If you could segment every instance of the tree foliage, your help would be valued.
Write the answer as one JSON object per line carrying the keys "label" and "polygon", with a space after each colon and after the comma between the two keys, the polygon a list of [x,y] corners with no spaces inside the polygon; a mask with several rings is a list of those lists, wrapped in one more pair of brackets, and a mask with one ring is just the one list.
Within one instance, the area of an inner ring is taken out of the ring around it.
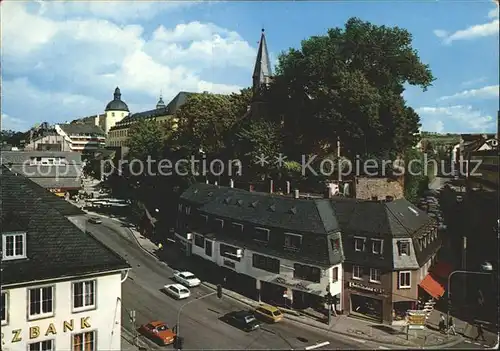
{"label": "tree foliage", "polygon": [[419,117],[412,108],[407,106],[402,96],[405,84],[420,86],[425,90],[434,80],[429,67],[421,62],[416,50],[412,46],[412,36],[407,30],[396,27],[377,26],[352,17],[346,24],[344,29],[338,28],[330,29],[326,35],[312,37],[303,41],[300,49],[291,49],[280,56],[276,76],[269,93],[273,114],[284,118],[289,149],[301,149],[301,153],[335,148],[337,136],[341,138],[345,154],[351,157],[357,154],[378,153],[390,150],[402,151],[416,142],[414,134],[418,132]]}
{"label": "tree foliage", "polygon": [[145,161],[149,155],[154,160],[158,159],[162,154],[166,137],[167,137],[167,128],[153,120],[147,120],[143,119],[136,122],[130,127],[127,142],[129,149],[128,157]]}

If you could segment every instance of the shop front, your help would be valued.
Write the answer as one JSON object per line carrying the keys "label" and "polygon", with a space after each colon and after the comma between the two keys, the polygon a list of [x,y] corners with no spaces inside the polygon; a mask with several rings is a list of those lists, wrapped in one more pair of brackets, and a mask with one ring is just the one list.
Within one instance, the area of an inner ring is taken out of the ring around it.
{"label": "shop front", "polygon": [[417,310],[418,306],[417,301],[413,300],[409,300],[405,301],[399,301],[393,302],[392,319],[392,324],[395,325],[401,323],[401,324],[405,322],[408,310]]}
{"label": "shop front", "polygon": [[378,322],[382,322],[384,318],[384,289],[362,284],[351,280],[347,285],[348,289],[344,290],[344,294],[348,300],[347,304],[349,315],[367,318]]}
{"label": "shop front", "polygon": [[186,233],[184,236],[178,233],[175,233],[176,241],[176,243],[181,251],[185,253],[186,256],[191,256],[192,250],[192,233]]}

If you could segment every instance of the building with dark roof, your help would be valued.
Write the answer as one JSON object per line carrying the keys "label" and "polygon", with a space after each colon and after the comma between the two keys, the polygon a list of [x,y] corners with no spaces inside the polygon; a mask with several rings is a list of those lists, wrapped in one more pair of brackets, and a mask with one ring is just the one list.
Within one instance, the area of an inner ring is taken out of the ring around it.
{"label": "building with dark roof", "polygon": [[81,178],[83,165],[80,153],[67,151],[66,152],[58,151],[3,151],[1,155],[1,164],[11,169],[15,172],[23,175],[44,188],[49,190],[61,196],[65,196],[66,193],[77,192],[81,187]]}
{"label": "building with dark roof", "polygon": [[423,291],[435,298],[441,297],[444,291],[437,279],[428,274],[440,245],[435,222],[424,212],[415,207],[405,199],[390,201],[375,201],[338,197],[314,199],[303,199],[297,194],[293,197],[254,192],[207,184],[195,184],[182,194],[179,206],[179,218],[176,236],[187,255],[196,255],[225,269],[253,279],[258,298],[269,301],[279,301],[284,289],[294,306],[317,306],[323,296],[329,291],[338,298],[337,309],[353,315],[362,314],[389,323],[395,322],[417,303],[418,298],[424,295]]}
{"label": "building with dark roof", "polygon": [[166,106],[161,95],[156,105],[155,109],[153,109],[132,114],[123,119],[110,129],[106,143],[107,147],[121,147],[126,146],[126,140],[127,142],[130,127],[139,120],[155,121],[156,123],[167,124],[173,129],[177,128],[178,121],[174,116],[175,112],[185,103],[190,96],[197,93],[183,92],[179,92]]}
{"label": "building with dark roof", "polygon": [[81,231],[72,221],[84,221],[81,211],[32,182],[23,176],[2,166],[0,170],[1,196],[0,220],[2,235],[1,317],[3,340],[2,349],[45,349],[49,350],[92,349],[120,349],[121,337],[121,291],[122,275],[127,273],[130,267],[124,259],[106,247],[88,233]]}

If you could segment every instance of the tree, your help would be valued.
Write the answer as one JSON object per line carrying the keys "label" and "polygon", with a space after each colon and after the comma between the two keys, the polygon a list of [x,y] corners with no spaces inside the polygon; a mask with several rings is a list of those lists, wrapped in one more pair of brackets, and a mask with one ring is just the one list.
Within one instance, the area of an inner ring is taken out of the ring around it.
{"label": "tree", "polygon": [[25,133],[12,131],[13,130],[2,130],[0,133],[0,144],[7,144],[12,146],[17,147],[21,146],[21,142],[25,139]]}
{"label": "tree", "polygon": [[404,177],[404,194],[406,199],[411,202],[416,203],[418,200],[428,188],[429,178],[426,170],[428,166],[424,163],[426,160],[423,153],[413,148],[409,148],[404,155],[405,172]]}
{"label": "tree", "polygon": [[145,161],[149,155],[153,160],[157,160],[162,154],[166,137],[167,137],[167,128],[153,120],[147,120],[143,119],[134,123],[130,128],[127,143],[129,150],[128,156],[132,159],[137,159]]}
{"label": "tree", "polygon": [[328,152],[335,148],[337,137],[341,138],[344,154],[351,157],[357,154],[380,153],[395,150],[401,153],[408,147],[414,145],[418,139],[419,117],[412,108],[407,106],[402,96],[405,84],[420,86],[425,90],[435,80],[428,66],[422,63],[416,51],[412,46],[412,36],[407,30],[396,27],[377,26],[352,17],[346,24],[344,29],[338,28],[330,29],[326,35],[312,37],[303,41],[300,50],[292,49],[280,55],[275,79],[270,88],[268,97],[273,115],[284,119],[287,149],[293,154],[322,150]]}
{"label": "tree", "polygon": [[226,138],[227,131],[230,130],[237,119],[243,116],[247,109],[250,99],[248,90],[242,90],[241,94],[235,94],[227,95],[204,93],[191,95],[186,102],[176,113],[179,123],[179,128],[176,133],[175,142],[179,148],[185,148],[195,154],[201,150],[208,155],[217,155],[227,147]]}

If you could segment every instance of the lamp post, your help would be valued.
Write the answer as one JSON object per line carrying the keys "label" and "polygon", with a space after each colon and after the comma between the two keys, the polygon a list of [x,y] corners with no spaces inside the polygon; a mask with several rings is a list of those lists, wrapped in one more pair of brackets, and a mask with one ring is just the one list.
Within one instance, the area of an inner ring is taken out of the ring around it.
{"label": "lamp post", "polygon": [[453,275],[458,273],[462,274],[479,275],[488,275],[492,273],[493,269],[493,268],[491,264],[492,263],[486,262],[480,267],[482,268],[483,272],[470,271],[462,270],[456,270],[450,273],[448,277],[447,290],[448,301],[447,306],[447,318],[446,323],[448,329],[449,327],[450,310],[451,294],[451,279]]}
{"label": "lamp post", "polygon": [[176,336],[179,337],[180,335],[180,316],[183,308],[192,303],[208,297],[214,295],[218,293],[216,292],[212,292],[187,302],[181,306],[178,312],[177,318],[176,331]]}

